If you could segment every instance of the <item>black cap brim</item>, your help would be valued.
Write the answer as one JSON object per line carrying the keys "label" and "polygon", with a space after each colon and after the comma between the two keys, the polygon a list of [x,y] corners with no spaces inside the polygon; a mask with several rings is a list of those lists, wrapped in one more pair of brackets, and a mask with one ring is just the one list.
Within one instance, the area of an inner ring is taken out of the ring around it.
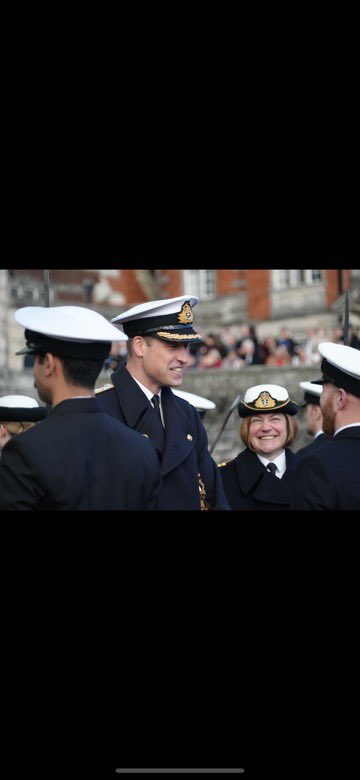
{"label": "black cap brim", "polygon": [[31,347],[25,346],[25,347],[15,353],[15,355],[16,355],[35,354],[37,350],[35,349],[37,348]]}
{"label": "black cap brim", "polygon": [[271,413],[273,414],[280,413],[292,415],[296,415],[299,410],[299,405],[289,399],[289,400],[271,408],[262,408],[253,407],[249,405],[245,405],[243,401],[240,401],[238,408],[238,412],[239,416],[243,418],[249,416],[261,414],[267,414]]}
{"label": "black cap brim", "polygon": [[46,407],[0,407],[0,420],[4,422],[39,422],[47,417],[47,411]]}

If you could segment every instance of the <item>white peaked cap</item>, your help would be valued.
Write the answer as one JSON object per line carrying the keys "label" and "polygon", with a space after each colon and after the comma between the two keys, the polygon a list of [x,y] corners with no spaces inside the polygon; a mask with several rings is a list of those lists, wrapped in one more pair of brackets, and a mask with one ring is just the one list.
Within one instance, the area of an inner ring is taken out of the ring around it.
{"label": "white peaked cap", "polygon": [[354,348],[346,345],[331,343],[333,342],[321,342],[318,346],[318,350],[321,356],[336,368],[353,378],[360,380],[360,350]]}
{"label": "white peaked cap", "polygon": [[18,395],[9,395],[0,397],[0,407],[17,408],[32,408],[39,407],[38,402],[34,399],[28,396]]}
{"label": "white peaked cap", "polygon": [[299,385],[303,390],[313,395],[315,395],[320,396],[322,392],[323,388],[323,386],[318,384],[313,383],[309,381],[303,381],[299,383]]}
{"label": "white peaked cap", "polygon": [[126,335],[106,320],[104,316],[93,310],[78,306],[68,306],[46,307],[30,306],[18,309],[14,315],[16,321],[26,329],[60,340],[86,343],[122,341],[127,340]]}
{"label": "white peaked cap", "polygon": [[213,402],[205,398],[195,394],[177,389],[172,387],[172,392],[179,397],[187,401],[197,409],[201,411],[211,410],[216,408],[216,404]]}
{"label": "white peaked cap", "polygon": [[278,385],[270,384],[263,384],[261,385],[253,386],[246,391],[244,398],[244,403],[251,403],[256,400],[261,392],[266,392],[270,394],[276,401],[285,401],[289,398],[287,390],[283,387]]}
{"label": "white peaked cap", "polygon": [[299,409],[298,404],[290,399],[286,388],[273,384],[261,384],[250,388],[245,392],[244,401],[240,400],[238,407],[238,412],[241,418],[254,414],[270,412],[276,413],[278,411],[292,415],[297,413]]}
{"label": "white peaked cap", "polygon": [[112,322],[128,322],[134,320],[143,319],[155,316],[162,316],[172,314],[176,314],[181,311],[181,305],[188,301],[191,307],[195,306],[198,302],[198,297],[189,294],[180,296],[174,298],[147,302],[135,306],[112,319]]}

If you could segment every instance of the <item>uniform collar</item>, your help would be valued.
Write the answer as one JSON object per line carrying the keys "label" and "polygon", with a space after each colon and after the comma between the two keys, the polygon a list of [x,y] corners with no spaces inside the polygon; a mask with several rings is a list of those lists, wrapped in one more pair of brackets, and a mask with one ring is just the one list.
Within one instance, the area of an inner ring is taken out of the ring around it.
{"label": "uniform collar", "polygon": [[[135,377],[131,374],[132,377],[146,396],[150,402],[152,399],[155,394],[145,386]],[[158,395],[160,400],[160,405],[161,403],[161,396],[162,388],[160,388],[159,392],[156,394]]]}
{"label": "uniform collar", "polygon": [[276,459],[272,461],[256,452],[258,458],[266,468],[270,462],[274,463],[277,467],[276,477],[280,478],[283,476],[286,470],[286,459],[285,450],[283,450]]}
{"label": "uniform collar", "polygon": [[335,436],[340,432],[348,428],[357,427],[359,427],[360,425],[360,419],[359,421],[354,423],[343,426],[335,431],[334,437]]}

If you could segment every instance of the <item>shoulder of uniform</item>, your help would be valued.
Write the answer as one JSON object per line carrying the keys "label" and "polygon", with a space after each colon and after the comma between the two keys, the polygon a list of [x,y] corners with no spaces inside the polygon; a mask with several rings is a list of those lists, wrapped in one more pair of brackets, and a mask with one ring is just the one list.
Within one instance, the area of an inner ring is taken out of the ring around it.
{"label": "shoulder of uniform", "polygon": [[217,464],[219,468],[223,467],[227,465],[232,462],[232,461],[236,459],[235,458],[231,458],[233,459],[230,459],[221,463]]}
{"label": "shoulder of uniform", "polygon": [[95,394],[97,394],[105,391],[114,388],[114,385],[111,383],[106,383],[106,384],[100,387],[95,389]]}

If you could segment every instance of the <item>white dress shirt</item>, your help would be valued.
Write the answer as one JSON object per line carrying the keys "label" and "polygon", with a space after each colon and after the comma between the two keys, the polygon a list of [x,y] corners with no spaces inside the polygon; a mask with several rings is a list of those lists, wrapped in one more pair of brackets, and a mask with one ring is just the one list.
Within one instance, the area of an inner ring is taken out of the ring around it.
{"label": "white dress shirt", "polygon": [[277,458],[271,461],[267,458],[263,456],[256,452],[258,458],[265,467],[267,467],[269,463],[274,463],[277,467],[275,474],[276,477],[280,479],[282,478],[286,470],[286,455],[284,449]]}
{"label": "white dress shirt", "polygon": [[[144,393],[150,402],[153,407],[152,399],[154,395],[154,393],[145,386],[137,379],[132,375],[131,374],[132,377],[137,383],[140,388]],[[164,417],[163,413],[161,399],[161,393],[162,391],[161,388],[157,394],[159,398],[159,406],[161,419],[164,429],[165,427]]]}

